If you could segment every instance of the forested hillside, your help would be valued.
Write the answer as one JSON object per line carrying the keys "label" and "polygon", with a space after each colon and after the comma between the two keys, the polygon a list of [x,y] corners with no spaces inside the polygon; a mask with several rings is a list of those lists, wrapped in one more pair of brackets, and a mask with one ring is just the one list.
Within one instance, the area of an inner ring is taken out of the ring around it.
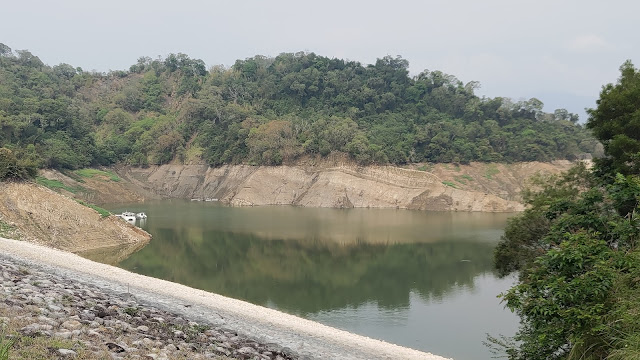
{"label": "forested hillside", "polygon": [[6,147],[21,163],[54,168],[72,168],[119,163],[135,165],[160,164],[172,161],[214,165],[241,163],[273,165],[291,162],[303,156],[325,156],[332,152],[343,152],[360,164],[383,163],[501,161],[505,162],[562,159],[574,159],[584,153],[596,153],[599,143],[577,121],[577,117],[562,109],[549,114],[542,111],[543,104],[538,99],[516,102],[506,98],[486,98],[475,95],[476,82],[465,83],[439,71],[425,71],[413,77],[409,75],[407,61],[399,57],[384,57],[369,65],[307,53],[282,54],[274,58],[260,56],[238,61],[230,68],[217,66],[207,69],[205,63],[182,54],[171,54],[165,59],[142,58],[127,71],[113,71],[107,74],[88,72],[67,64],[48,66],[27,50],[14,51],[0,43],[0,147]]}

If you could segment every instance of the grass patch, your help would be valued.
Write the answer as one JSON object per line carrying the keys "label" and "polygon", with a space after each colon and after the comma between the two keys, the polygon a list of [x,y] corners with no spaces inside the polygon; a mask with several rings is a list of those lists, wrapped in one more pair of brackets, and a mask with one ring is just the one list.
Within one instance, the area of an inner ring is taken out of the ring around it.
{"label": "grass patch", "polygon": [[53,180],[40,176],[36,177],[36,183],[43,186],[55,191],[62,189],[75,194],[80,191],[85,189],[81,187],[72,187],[68,186],[57,180]]}
{"label": "grass patch", "polygon": [[429,172],[433,171],[434,165],[430,163],[427,164],[424,164],[417,167],[416,169],[420,171]]}
{"label": "grass patch", "polygon": [[113,171],[102,171],[102,170],[86,168],[87,169],[83,169],[75,170],[74,173],[82,177],[88,178],[92,178],[96,176],[100,176],[109,178],[111,181],[118,182],[121,180]]}
{"label": "grass patch", "polygon": [[33,337],[20,335],[18,332],[13,332],[14,340],[12,352],[10,359],[26,359],[41,360],[56,358],[60,357],[55,353],[59,349],[71,349],[77,352],[76,359],[87,359],[92,358],[89,353],[85,351],[85,345],[78,341],[68,340],[63,340],[50,337],[42,336]]}
{"label": "grass patch", "polygon": [[133,317],[137,315],[139,311],[139,308],[135,307],[128,307],[124,309],[124,312],[129,315]]}
{"label": "grass patch", "polygon": [[1,220],[0,221],[0,237],[9,238],[15,238],[17,234],[16,227],[9,224]]}
{"label": "grass patch", "polygon": [[442,181],[442,184],[446,186],[453,187],[451,188],[455,188],[457,189],[458,187],[454,182],[450,181]]}
{"label": "grass patch", "polygon": [[18,359],[41,360],[45,360],[58,358],[57,349],[71,349],[77,352],[76,359],[94,359],[91,353],[87,351],[86,347],[81,341],[60,339],[46,336],[24,336],[18,330],[29,322],[21,318],[25,317],[29,318],[28,313],[23,310],[6,310],[0,311],[0,315],[10,318],[9,320],[0,324],[0,360]]}
{"label": "grass patch", "polygon": [[10,339],[7,339],[4,333],[4,328],[5,324],[0,324],[3,328],[1,332],[0,333],[0,360],[7,360],[9,359],[10,351],[14,343],[14,341]]}
{"label": "grass patch", "polygon": [[87,203],[81,200],[76,200],[78,203],[85,206],[95,210],[104,218],[109,216],[112,214],[107,210],[105,209],[92,204]]}
{"label": "grass patch", "polygon": [[187,343],[188,342],[196,338],[201,334],[212,328],[207,325],[171,325],[172,329],[181,331],[185,334]]}
{"label": "grass patch", "polygon": [[465,185],[467,184],[467,181],[473,181],[473,177],[467,174],[463,174],[465,175],[456,176],[454,177],[455,181]]}
{"label": "grass patch", "polygon": [[499,173],[501,173],[500,172],[495,165],[491,164],[493,165],[488,165],[485,171],[485,173],[484,177],[490,180],[494,177],[493,176]]}

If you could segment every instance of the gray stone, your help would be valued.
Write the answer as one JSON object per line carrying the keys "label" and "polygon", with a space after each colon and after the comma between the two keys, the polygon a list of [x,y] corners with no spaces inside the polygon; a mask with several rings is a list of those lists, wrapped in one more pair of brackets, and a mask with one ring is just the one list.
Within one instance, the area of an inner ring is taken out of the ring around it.
{"label": "gray stone", "polygon": [[54,333],[54,337],[56,337],[64,339],[69,339],[72,337],[72,333],[69,331],[61,331],[63,332],[58,332]]}
{"label": "gray stone", "polygon": [[231,354],[231,352],[224,348],[219,346],[217,346],[216,348],[215,346],[215,351],[219,352],[217,353],[225,354],[226,356],[230,356]]}
{"label": "gray stone", "polygon": [[68,320],[62,323],[61,326],[63,328],[70,330],[77,330],[81,328],[82,328],[82,324],[79,321],[75,320],[71,319],[73,320]]}
{"label": "gray stone", "polygon": [[243,347],[239,349],[238,348],[237,352],[244,355],[251,355],[256,354],[256,350],[250,347]]}
{"label": "gray stone", "polygon": [[140,325],[142,326],[139,326],[135,329],[141,332],[147,332],[149,331],[149,327],[144,325]]}
{"label": "gray stone", "polygon": [[75,351],[67,349],[58,349],[58,351],[57,351],[59,355],[65,358],[72,358],[76,356],[77,354]]}

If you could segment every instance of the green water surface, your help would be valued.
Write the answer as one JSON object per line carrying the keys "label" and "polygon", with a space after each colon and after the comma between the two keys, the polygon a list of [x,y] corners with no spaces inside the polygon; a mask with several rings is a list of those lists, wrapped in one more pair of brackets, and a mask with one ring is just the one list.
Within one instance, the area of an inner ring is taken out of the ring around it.
{"label": "green water surface", "polygon": [[114,207],[112,211],[145,211],[149,217],[141,226],[154,236],[146,247],[115,265],[135,272],[180,283],[273,308],[367,336],[461,360],[488,359],[492,356],[482,344],[486,333],[514,335],[518,318],[503,308],[496,296],[513,284],[513,278],[498,279],[492,269],[492,253],[510,214],[432,212],[384,209],[323,209],[288,207],[258,207],[238,208],[222,206],[216,203],[172,200]]}

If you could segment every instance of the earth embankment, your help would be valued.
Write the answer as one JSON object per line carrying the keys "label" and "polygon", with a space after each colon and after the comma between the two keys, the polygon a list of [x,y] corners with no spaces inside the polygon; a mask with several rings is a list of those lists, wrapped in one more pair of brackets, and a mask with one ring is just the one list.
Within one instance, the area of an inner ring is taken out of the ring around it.
{"label": "earth embankment", "polygon": [[142,168],[118,168],[118,174],[141,192],[162,197],[207,200],[211,199],[237,206],[272,205],[290,205],[310,207],[358,208],[394,208],[422,210],[504,212],[522,211],[525,207],[520,201],[520,192],[528,183],[528,179],[537,173],[554,174],[569,169],[572,164],[566,160],[550,163],[487,164],[477,163],[466,165],[437,164],[408,167],[376,166],[361,167],[347,164],[337,164],[333,166],[264,166],[230,165],[214,168],[203,165],[165,165]]}
{"label": "earth embankment", "polygon": [[113,216],[104,217],[95,210],[84,205],[68,197],[36,184],[30,183],[22,183],[2,182],[0,186],[0,224],[2,228],[2,235],[37,243],[76,253],[107,248],[118,248],[119,250],[115,256],[124,257],[142,247],[150,240],[151,236],[143,230]]}

